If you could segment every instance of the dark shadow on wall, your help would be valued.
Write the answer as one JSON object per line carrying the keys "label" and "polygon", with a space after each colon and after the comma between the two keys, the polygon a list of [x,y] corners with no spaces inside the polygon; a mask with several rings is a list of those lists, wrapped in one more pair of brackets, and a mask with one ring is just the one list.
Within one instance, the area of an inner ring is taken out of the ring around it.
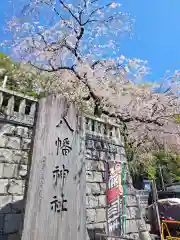
{"label": "dark shadow on wall", "polygon": [[20,200],[13,203],[10,203],[6,205],[2,208],[0,210],[0,240],[20,240],[21,238],[22,228],[23,224],[24,212],[24,200]]}

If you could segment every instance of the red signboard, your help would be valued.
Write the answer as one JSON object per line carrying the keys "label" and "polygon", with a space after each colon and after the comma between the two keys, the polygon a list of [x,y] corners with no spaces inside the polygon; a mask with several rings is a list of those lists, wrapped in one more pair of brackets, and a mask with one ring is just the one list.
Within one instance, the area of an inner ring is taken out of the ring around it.
{"label": "red signboard", "polygon": [[[122,180],[122,174],[121,176],[122,170],[122,166],[120,162],[115,162],[111,161],[113,162],[108,162],[109,171],[108,188],[107,193],[108,213],[108,225],[109,233],[113,234],[115,235],[120,234],[120,202],[123,195],[123,187],[121,182]],[[113,211],[113,215],[112,213]]]}
{"label": "red signboard", "polygon": [[115,188],[108,189],[107,194],[107,200],[108,204],[110,204],[120,195],[120,191],[119,187],[115,187]]}

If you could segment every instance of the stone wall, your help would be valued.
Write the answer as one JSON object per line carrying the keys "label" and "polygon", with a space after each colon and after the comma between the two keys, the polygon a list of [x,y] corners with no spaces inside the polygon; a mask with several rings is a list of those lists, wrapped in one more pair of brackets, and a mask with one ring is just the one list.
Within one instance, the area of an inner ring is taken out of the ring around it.
{"label": "stone wall", "polygon": [[[87,223],[87,239],[92,240],[107,239],[111,239],[107,237],[103,238],[99,238],[98,233],[102,234],[109,235],[107,221],[107,201],[108,173],[107,164],[109,161],[122,162],[127,163],[127,161],[124,148],[123,140],[121,136],[120,131],[119,125],[114,124],[103,121],[100,119],[88,117],[86,119],[86,201]],[[129,173],[127,164],[126,165],[125,180],[124,199],[125,211],[121,217],[121,218],[125,217],[124,222],[126,227],[121,231],[123,236],[129,239],[140,239],[139,234],[141,232],[146,232],[147,229],[143,218],[139,201],[136,191],[133,186],[131,177]]]}
{"label": "stone wall", "polygon": [[32,98],[18,94],[14,92],[0,88],[0,239],[3,240],[19,240],[20,238],[23,220],[24,207],[24,203],[23,199],[24,195],[27,174],[28,160],[28,156],[31,142],[32,134],[32,130],[34,122],[35,107],[36,101]]}
{"label": "stone wall", "polygon": [[87,134],[86,137],[86,198],[87,220],[87,227],[89,234],[92,237],[90,238],[94,237],[95,233],[94,228],[97,232],[98,230],[107,232],[106,231],[106,219],[106,187],[107,189],[106,173],[105,156],[103,155],[101,143],[98,138],[99,137],[95,136]]}
{"label": "stone wall", "polygon": [[88,238],[92,240],[99,239],[97,233],[108,233],[107,224],[107,189],[108,185],[107,164],[108,161],[119,161],[124,159],[124,151],[119,130],[119,126],[107,124],[103,121],[99,119],[86,118],[86,198],[87,220],[87,226]]}

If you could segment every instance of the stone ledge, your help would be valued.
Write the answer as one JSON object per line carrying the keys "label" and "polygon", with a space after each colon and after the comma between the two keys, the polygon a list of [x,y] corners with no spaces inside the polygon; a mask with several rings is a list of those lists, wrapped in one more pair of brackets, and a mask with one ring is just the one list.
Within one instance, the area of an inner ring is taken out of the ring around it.
{"label": "stone ledge", "polygon": [[33,127],[34,123],[34,116],[27,115],[23,115],[17,112],[12,113],[14,114],[9,115],[3,114],[5,113],[0,113],[0,121],[4,121],[6,123],[19,124],[20,126],[24,126]]}
{"label": "stone ledge", "polygon": [[29,100],[33,102],[37,102],[38,100],[36,98],[29,96],[26,95],[12,90],[8,90],[10,89],[0,87],[0,92],[6,93],[14,96],[17,96],[21,98]]}
{"label": "stone ledge", "polygon": [[4,123],[0,123],[0,132],[2,135],[11,136],[22,137],[31,139],[32,135],[32,129],[28,128],[29,127],[17,126],[12,124]]}
{"label": "stone ledge", "polygon": [[[121,154],[115,153],[117,154],[111,153],[110,153],[107,151],[98,151],[92,150],[88,150],[88,152],[86,152],[85,157],[86,160],[88,160],[103,161],[107,163],[109,161],[115,161],[123,163],[125,162],[126,164],[126,159],[124,155],[125,154]],[[92,152],[90,153],[89,151],[90,151]]]}

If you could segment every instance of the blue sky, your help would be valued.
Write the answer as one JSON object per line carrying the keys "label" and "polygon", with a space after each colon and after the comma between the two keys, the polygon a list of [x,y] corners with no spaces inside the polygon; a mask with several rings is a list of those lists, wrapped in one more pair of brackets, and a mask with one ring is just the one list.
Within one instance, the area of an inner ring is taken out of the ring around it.
{"label": "blue sky", "polygon": [[[163,75],[165,71],[169,69],[169,70],[173,71],[180,68],[180,0],[119,0],[119,2],[123,4],[122,7],[122,11],[130,13],[136,20],[134,28],[134,36],[132,40],[128,39],[123,39],[121,45],[122,54],[128,57],[134,58],[134,57],[146,60],[148,59],[149,65],[152,69],[152,74],[147,78],[154,81],[158,81]],[[7,20],[12,14],[8,7],[7,1],[4,1],[4,3],[0,3],[0,41],[7,39],[7,35],[4,32],[3,28]]]}
{"label": "blue sky", "polygon": [[133,17],[135,17],[136,21],[134,28],[135,35],[132,41],[127,39],[122,41],[122,53],[130,57],[137,57],[141,59],[148,60],[149,65],[152,69],[152,75],[148,78],[154,81],[158,81],[164,74],[165,70],[169,70],[173,71],[180,68],[180,0],[122,0],[121,3],[123,4],[122,9],[132,14]]}

